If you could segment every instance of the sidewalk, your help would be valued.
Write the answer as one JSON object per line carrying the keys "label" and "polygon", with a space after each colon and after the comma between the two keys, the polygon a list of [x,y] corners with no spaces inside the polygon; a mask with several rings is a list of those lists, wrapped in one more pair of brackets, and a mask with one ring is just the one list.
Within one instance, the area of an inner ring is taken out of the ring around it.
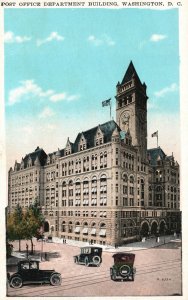
{"label": "sidewalk", "polygon": [[[116,248],[110,245],[102,245],[98,244],[90,245],[89,244],[88,242],[77,241],[71,240],[66,240],[66,244],[73,246],[82,247],[87,246],[95,246],[102,247],[103,249],[103,251],[111,252],[128,251],[132,251],[145,250],[149,248],[159,247],[160,246],[175,241],[179,242],[182,240],[179,238],[174,238],[173,234],[169,236],[161,236],[158,243],[157,241],[156,243],[156,238],[147,239],[143,242],[141,241],[119,246]],[[54,237],[53,240],[54,243],[62,243],[62,239]]]}
{"label": "sidewalk", "polygon": [[[78,241],[70,240],[66,239],[66,244],[71,246],[81,248],[79,247],[89,246],[95,246],[102,247],[103,251],[111,253],[122,252],[132,252],[142,250],[146,250],[152,248],[159,247],[159,246],[173,242],[181,242],[181,239],[177,238],[175,238],[171,234],[171,236],[161,236],[159,242],[156,242],[156,238],[154,238],[148,239],[142,242],[136,242],[121,246],[119,246],[116,248],[112,246],[108,245],[103,245],[97,244],[91,245],[87,242]],[[7,260],[7,264],[10,265],[17,263],[17,261],[26,259],[26,252],[22,252],[14,251],[13,250],[12,257]],[[41,260],[41,255],[40,251],[34,251],[36,252],[32,255],[28,255],[30,259],[34,259]],[[63,240],[59,238],[55,237],[54,236],[52,243],[49,244],[63,244]],[[41,243],[43,242],[39,242],[37,243]]]}

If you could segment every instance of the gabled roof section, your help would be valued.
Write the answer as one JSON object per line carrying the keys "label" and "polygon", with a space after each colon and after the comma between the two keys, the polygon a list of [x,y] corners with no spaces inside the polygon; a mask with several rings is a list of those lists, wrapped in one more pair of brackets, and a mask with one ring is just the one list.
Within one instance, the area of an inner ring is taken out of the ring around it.
{"label": "gabled roof section", "polygon": [[35,161],[38,157],[38,159],[42,167],[45,163],[46,159],[47,156],[45,152],[42,148],[37,147],[34,152],[27,154],[24,158],[24,167],[27,167],[28,162],[31,158],[32,164],[33,166]]}
{"label": "gabled roof section", "polygon": [[69,137],[67,138],[66,147],[64,148],[71,147],[72,150],[73,143],[71,142],[70,141]]}
{"label": "gabled roof section", "polygon": [[158,148],[148,149],[147,152],[149,163],[152,165],[157,165],[157,161],[161,160],[165,160],[166,159],[166,155],[163,150],[159,147]]}
{"label": "gabled roof section", "polygon": [[[97,126],[88,130],[78,134],[76,138],[75,142],[73,146],[74,150],[74,152],[77,152],[78,150],[78,146],[82,133],[85,138],[87,142],[87,149],[95,146],[95,137],[99,126]],[[116,127],[117,127],[120,132],[120,128],[119,127],[114,120],[112,120],[100,125],[100,128],[102,132],[104,135],[104,143],[110,142],[112,134]]]}
{"label": "gabled roof section", "polygon": [[134,77],[132,76],[135,76],[141,85],[141,82],[134,66],[132,62],[133,61],[131,61],[128,67],[121,83],[122,84],[124,84],[129,81]]}

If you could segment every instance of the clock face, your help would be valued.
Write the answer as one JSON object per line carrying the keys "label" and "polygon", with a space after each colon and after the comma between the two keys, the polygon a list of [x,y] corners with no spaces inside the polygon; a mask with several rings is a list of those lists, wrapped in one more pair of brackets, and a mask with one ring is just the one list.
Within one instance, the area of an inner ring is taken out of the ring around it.
{"label": "clock face", "polygon": [[123,122],[125,123],[129,121],[130,116],[128,112],[125,112],[123,116]]}

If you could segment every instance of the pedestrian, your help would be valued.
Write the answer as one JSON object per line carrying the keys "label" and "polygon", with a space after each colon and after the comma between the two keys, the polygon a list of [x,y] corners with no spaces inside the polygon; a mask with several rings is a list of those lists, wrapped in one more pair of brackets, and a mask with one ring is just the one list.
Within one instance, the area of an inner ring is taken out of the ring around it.
{"label": "pedestrian", "polygon": [[47,254],[45,251],[45,260],[47,261],[48,260],[47,257],[48,259]]}
{"label": "pedestrian", "polygon": [[66,243],[66,238],[65,240],[65,245]]}
{"label": "pedestrian", "polygon": [[26,242],[26,254],[28,260],[28,244]]}
{"label": "pedestrian", "polygon": [[157,238],[157,243],[161,242],[160,241],[159,235]]}
{"label": "pedestrian", "polygon": [[174,231],[174,238],[176,238],[176,231]]}

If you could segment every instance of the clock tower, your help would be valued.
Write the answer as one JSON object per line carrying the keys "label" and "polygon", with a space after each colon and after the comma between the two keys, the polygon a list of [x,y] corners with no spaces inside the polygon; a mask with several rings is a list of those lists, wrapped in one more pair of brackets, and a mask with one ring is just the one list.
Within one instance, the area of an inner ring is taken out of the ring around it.
{"label": "clock tower", "polygon": [[137,147],[141,157],[141,161],[145,162],[147,158],[147,100],[148,98],[146,92],[147,87],[145,83],[142,84],[132,62],[132,60],[129,65],[121,83],[119,81],[116,87],[116,121],[119,126],[121,130],[127,132],[129,128],[132,139],[132,144]]}

